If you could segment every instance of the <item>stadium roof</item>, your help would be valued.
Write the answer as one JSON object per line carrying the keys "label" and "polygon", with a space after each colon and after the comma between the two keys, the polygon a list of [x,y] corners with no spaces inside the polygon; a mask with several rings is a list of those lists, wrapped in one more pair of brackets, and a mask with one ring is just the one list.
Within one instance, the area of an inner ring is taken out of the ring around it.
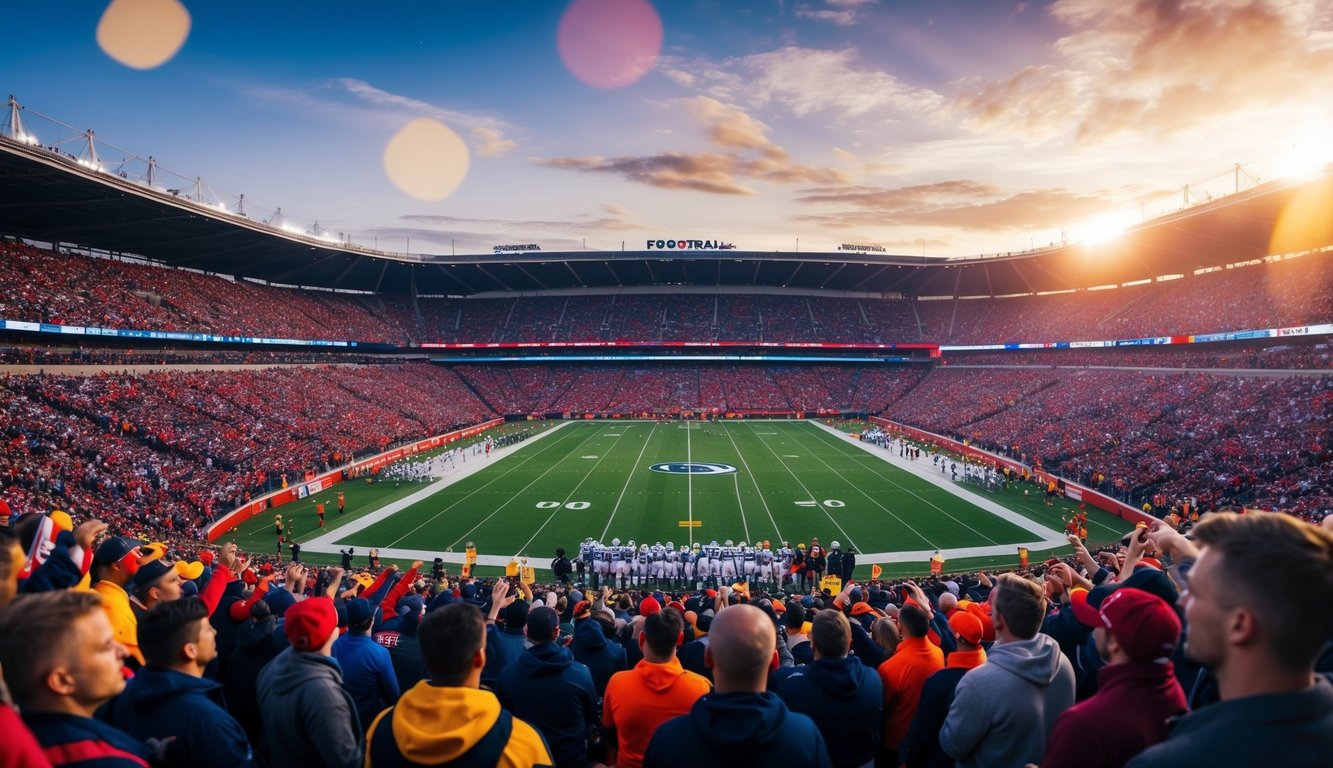
{"label": "stadium roof", "polygon": [[[450,256],[387,254],[271,226],[98,170],[69,156],[0,137],[0,234],[137,256],[171,265],[290,285],[403,294],[446,295],[679,285],[732,288],[771,286],[792,289],[917,296],[989,296],[1065,290],[1125,283],[1269,256],[1274,228],[1293,201],[1314,193],[1329,201],[1333,174],[1315,180],[1272,182],[1143,223],[1112,241],[1097,246],[1066,246],[1016,254],[948,260],[853,251],[832,253],[760,252],[730,250],[527,251],[518,253]],[[1326,227],[1285,251],[1331,245]]]}

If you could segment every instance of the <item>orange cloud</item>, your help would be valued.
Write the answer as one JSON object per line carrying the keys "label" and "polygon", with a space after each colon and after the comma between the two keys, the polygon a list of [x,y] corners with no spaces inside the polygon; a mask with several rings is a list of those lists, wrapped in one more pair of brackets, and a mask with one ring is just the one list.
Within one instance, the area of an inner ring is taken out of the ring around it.
{"label": "orange cloud", "polygon": [[994,186],[966,179],[892,189],[876,187],[857,187],[811,190],[799,199],[810,204],[843,206],[840,211],[799,215],[796,219],[828,226],[936,226],[978,231],[997,232],[1057,227],[1086,219],[1114,208],[1116,204],[1112,199],[1098,195],[1084,195],[1061,189],[1034,190],[1008,194]]}
{"label": "orange cloud", "polygon": [[1010,131],[1037,139],[1072,131],[1079,143],[1096,143],[1122,133],[1141,132],[1167,137],[1211,126],[1232,115],[1326,100],[1333,87],[1333,48],[1325,44],[1333,29],[1333,17],[1302,8],[1301,4],[1261,0],[1240,4],[1226,0],[1144,0],[1113,4],[1100,0],[1059,0],[1050,7],[1051,16],[1070,31],[1053,45],[1057,64],[1028,67],[1002,80],[964,82],[951,107],[975,129]]}
{"label": "orange cloud", "polygon": [[835,185],[845,183],[848,177],[840,170],[791,162],[788,153],[765,135],[767,127],[740,109],[709,97],[700,96],[679,101],[700,124],[711,142],[719,148],[740,151],[728,152],[664,152],[653,155],[606,158],[598,156],[537,159],[537,164],[549,167],[591,173],[606,173],[618,175],[628,180],[666,189],[694,191],[726,195],[754,195],[758,193],[745,182],[758,181],[779,184],[804,184]]}

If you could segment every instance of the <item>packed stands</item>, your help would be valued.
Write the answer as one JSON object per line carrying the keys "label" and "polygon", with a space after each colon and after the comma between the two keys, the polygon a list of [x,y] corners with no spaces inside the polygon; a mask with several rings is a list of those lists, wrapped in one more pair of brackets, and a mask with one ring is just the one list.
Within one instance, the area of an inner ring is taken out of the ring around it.
{"label": "packed stands", "polygon": [[634,293],[488,298],[389,297],[288,289],[141,263],[54,252],[6,240],[0,248],[0,318],[24,321],[296,339],[334,339],[401,346],[416,342],[719,341],[969,344],[1151,337],[1305,325],[1329,321],[1328,308],[1333,305],[1333,253],[1327,252],[1131,287],[1043,296],[928,300],[760,294]]}

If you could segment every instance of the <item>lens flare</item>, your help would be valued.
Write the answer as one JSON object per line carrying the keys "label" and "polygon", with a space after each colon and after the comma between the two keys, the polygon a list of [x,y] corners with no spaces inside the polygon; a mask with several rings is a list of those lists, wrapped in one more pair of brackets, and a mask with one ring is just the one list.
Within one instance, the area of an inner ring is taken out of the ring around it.
{"label": "lens flare", "polygon": [[187,9],[177,0],[114,0],[103,13],[96,30],[96,40],[105,53],[114,60],[128,67],[147,70],[160,66],[174,57],[187,40],[191,27],[191,17]]}
{"label": "lens flare", "polygon": [[448,196],[459,186],[467,174],[470,162],[468,150],[463,140],[452,130],[438,121],[430,118],[418,118],[408,123],[391,139],[386,147],[383,160],[386,173],[393,183],[406,194],[423,201],[438,201]]}
{"label": "lens flare", "polygon": [[566,10],[560,22],[557,33],[558,51],[567,69],[580,81],[596,88],[615,89],[627,86],[637,81],[653,67],[662,48],[663,30],[661,19],[653,5],[645,0],[575,0]]}
{"label": "lens flare", "polygon": [[1333,176],[1327,175],[1316,181],[1308,182],[1292,197],[1278,217],[1270,240],[1269,255],[1293,253],[1327,247],[1333,243],[1333,218],[1328,215],[1333,206]]}

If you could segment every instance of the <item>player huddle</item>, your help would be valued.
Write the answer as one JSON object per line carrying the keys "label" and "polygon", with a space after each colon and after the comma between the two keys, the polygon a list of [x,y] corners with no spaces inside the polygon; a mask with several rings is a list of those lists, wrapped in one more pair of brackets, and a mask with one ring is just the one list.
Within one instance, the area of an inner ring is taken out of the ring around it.
{"label": "player huddle", "polygon": [[784,541],[776,551],[766,539],[752,546],[743,541],[738,544],[729,539],[720,545],[716,540],[677,547],[672,542],[648,544],[630,540],[624,544],[616,537],[608,545],[587,537],[580,546],[577,567],[594,586],[609,585],[621,588],[648,586],[660,588],[684,588],[735,583],[739,580],[777,588],[794,579],[792,567],[799,554]]}

